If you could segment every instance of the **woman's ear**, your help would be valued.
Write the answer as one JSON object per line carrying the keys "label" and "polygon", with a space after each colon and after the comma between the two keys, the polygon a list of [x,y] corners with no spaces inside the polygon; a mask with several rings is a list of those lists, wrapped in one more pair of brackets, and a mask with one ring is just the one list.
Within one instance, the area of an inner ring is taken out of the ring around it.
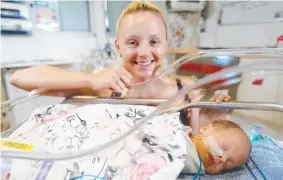
{"label": "woman's ear", "polygon": [[118,54],[121,55],[120,44],[119,46],[118,39],[115,39],[115,47]]}

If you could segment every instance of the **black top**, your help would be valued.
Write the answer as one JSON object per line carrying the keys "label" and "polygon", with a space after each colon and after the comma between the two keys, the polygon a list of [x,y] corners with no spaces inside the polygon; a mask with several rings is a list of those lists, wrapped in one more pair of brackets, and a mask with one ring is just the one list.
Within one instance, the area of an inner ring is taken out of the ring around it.
{"label": "black top", "polygon": [[[180,110],[179,118],[182,124],[186,126],[190,125],[189,124],[189,120],[190,116],[189,118],[188,113],[186,109],[181,109],[183,110]],[[183,87],[182,83],[181,83],[180,79],[176,79],[178,90],[182,89]],[[186,94],[185,99],[185,101],[190,102],[190,98],[189,98],[188,94]]]}

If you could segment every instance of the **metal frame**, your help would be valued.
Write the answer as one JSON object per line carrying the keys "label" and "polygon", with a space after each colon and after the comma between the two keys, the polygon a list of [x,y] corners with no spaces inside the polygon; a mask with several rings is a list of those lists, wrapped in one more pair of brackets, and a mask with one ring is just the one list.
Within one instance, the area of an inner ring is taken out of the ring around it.
{"label": "metal frame", "polygon": [[[218,103],[207,101],[199,101],[201,102],[196,102],[187,104],[177,107],[170,108],[167,112],[175,112],[185,108],[207,108],[228,109],[235,109],[256,110],[263,110],[276,111],[283,112],[283,104],[279,104],[263,102],[253,102],[235,101]],[[125,104],[138,105],[157,106],[162,103],[168,100],[166,99],[130,99],[122,98],[116,99],[106,98],[102,98],[95,96],[73,96],[63,101],[62,104],[69,104],[67,103],[79,105],[94,104],[98,104],[102,103],[107,104]]]}

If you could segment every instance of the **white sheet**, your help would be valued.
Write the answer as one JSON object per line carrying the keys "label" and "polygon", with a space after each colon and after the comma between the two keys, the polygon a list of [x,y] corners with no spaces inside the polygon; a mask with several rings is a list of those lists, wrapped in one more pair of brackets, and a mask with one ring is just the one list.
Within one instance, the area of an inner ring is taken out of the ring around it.
{"label": "white sheet", "polygon": [[[141,131],[136,133],[112,147],[97,154],[75,160],[52,162],[42,161],[12,160],[12,174],[11,179],[29,179],[33,180],[46,179],[68,179],[85,174],[89,174],[109,179],[119,180],[122,179],[145,179],[151,176],[152,179],[161,178],[174,179],[181,171],[189,173],[196,173],[199,166],[199,160],[195,149],[191,141],[186,141],[183,135],[183,128],[179,121],[179,113],[169,114],[156,117],[143,127]],[[145,116],[156,108],[145,106],[97,104],[98,105],[89,105],[78,108],[72,105],[60,105],[44,107],[36,110],[25,124],[11,136],[11,139],[35,145],[35,150],[54,152],[60,152],[77,151],[99,145],[119,136],[127,131]],[[168,170],[172,171],[168,176]]]}

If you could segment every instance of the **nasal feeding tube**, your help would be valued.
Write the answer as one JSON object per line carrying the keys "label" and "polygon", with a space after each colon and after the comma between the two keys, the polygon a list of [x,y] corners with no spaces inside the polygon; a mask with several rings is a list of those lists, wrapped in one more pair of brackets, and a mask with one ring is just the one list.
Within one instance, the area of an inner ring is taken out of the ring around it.
{"label": "nasal feeding tube", "polygon": [[[185,96],[189,91],[200,88],[204,85],[208,84],[224,77],[227,78],[227,77],[232,78],[239,74],[249,72],[256,70],[267,70],[264,68],[268,65],[274,65],[275,68],[272,70],[279,71],[283,71],[283,62],[262,62],[260,63],[252,63],[244,65],[231,67],[210,75],[198,80],[195,84],[189,86],[185,86],[175,95],[165,102],[160,104],[157,108],[131,129],[126,133],[117,138],[106,143],[98,147],[93,147],[89,149],[78,152],[60,153],[54,153],[32,152],[28,153],[11,151],[3,150],[1,148],[1,153],[3,157],[18,158],[22,159],[41,160],[65,160],[77,158],[91,154],[95,154],[104,149],[119,142],[136,131],[140,129],[140,127],[146,123],[151,119],[156,116],[161,114],[168,109],[173,105],[181,102],[176,102],[176,101],[184,99]],[[219,150],[212,148],[211,151],[221,154]],[[272,55],[272,57],[283,57],[277,54],[276,55]],[[196,56],[199,57],[199,55]]]}
{"label": "nasal feeding tube", "polygon": [[[208,150],[212,155],[217,156],[222,156],[224,152],[223,151],[214,137],[215,136],[210,135],[209,136],[203,137],[201,139],[202,143],[206,145],[208,149]],[[183,135],[186,141],[191,142],[188,137],[189,135],[184,132]],[[194,138],[197,139],[199,138]]]}

